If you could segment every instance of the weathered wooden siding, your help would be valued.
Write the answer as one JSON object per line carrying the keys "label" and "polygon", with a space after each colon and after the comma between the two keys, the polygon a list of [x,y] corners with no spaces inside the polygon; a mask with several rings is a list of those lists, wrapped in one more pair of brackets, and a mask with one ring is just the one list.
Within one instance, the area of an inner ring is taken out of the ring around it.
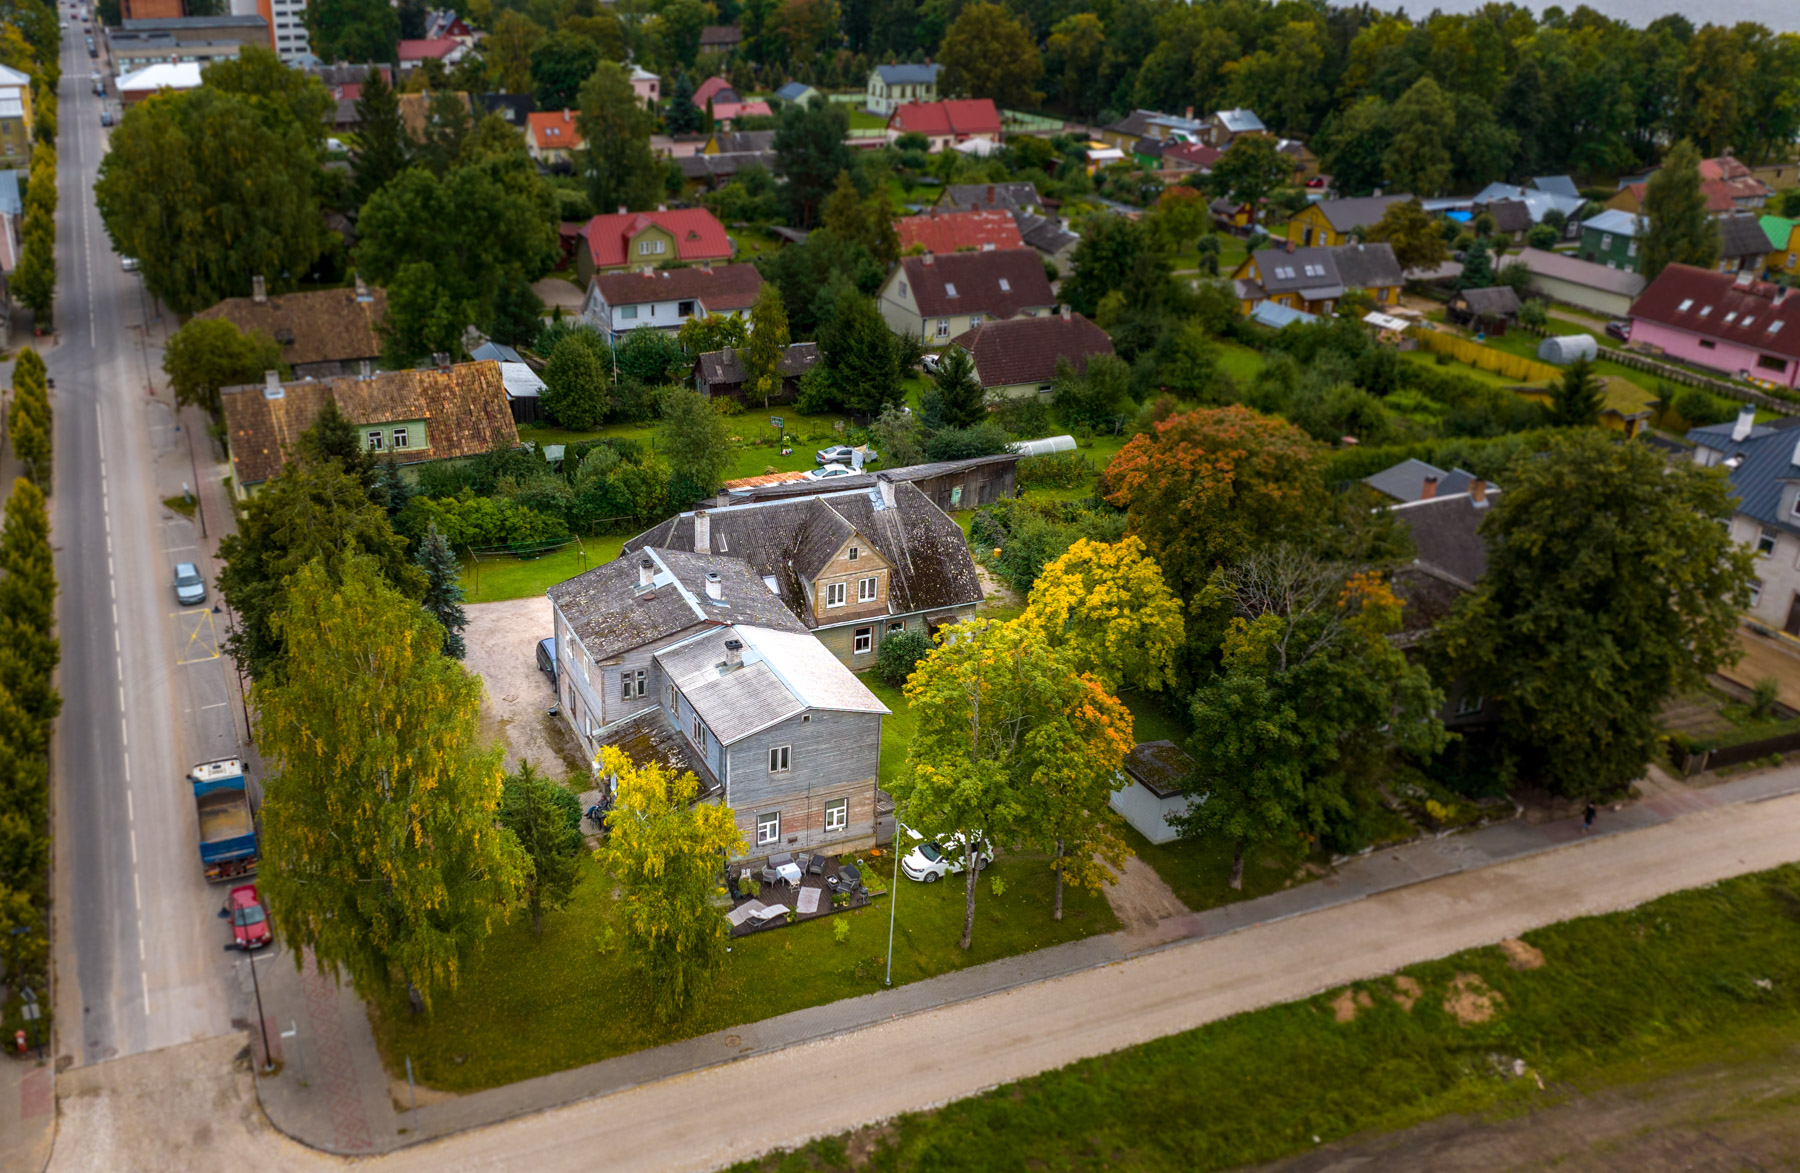
{"label": "weathered wooden siding", "polygon": [[[873,838],[875,793],[879,769],[880,715],[810,710],[730,746],[726,801],[732,808],[751,855],[845,845]],[[755,837],[757,817],[774,811],[781,814],[780,843],[757,848]],[[824,823],[827,804],[836,799],[847,799],[847,824],[841,831],[826,833]],[[788,745],[790,770],[774,775],[768,769],[770,748]]]}
{"label": "weathered wooden siding", "polygon": [[[834,623],[886,614],[888,609],[888,592],[892,569],[871,544],[859,535],[847,541],[814,579],[811,594],[815,622]],[[827,606],[828,585],[844,583],[846,604],[835,607]],[[873,600],[863,603],[859,598],[859,581],[872,577],[876,579],[876,594]],[[853,548],[858,551],[857,558],[851,559],[848,552]]]}

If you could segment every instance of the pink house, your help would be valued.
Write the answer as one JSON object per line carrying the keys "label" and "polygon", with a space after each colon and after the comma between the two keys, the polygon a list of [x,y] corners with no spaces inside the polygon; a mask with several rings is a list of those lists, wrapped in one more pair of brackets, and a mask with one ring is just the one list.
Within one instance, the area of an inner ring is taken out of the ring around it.
{"label": "pink house", "polygon": [[1672,264],[1663,270],[1631,306],[1630,347],[1649,351],[1733,375],[1742,375],[1792,388],[1800,381],[1800,297],[1781,287],[1754,279],[1750,273],[1726,273]]}

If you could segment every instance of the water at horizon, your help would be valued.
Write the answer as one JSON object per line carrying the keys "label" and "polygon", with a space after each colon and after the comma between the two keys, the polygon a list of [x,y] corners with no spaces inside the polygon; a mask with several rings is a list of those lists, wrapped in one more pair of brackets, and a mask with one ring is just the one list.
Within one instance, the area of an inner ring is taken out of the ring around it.
{"label": "water at horizon", "polygon": [[[1710,4],[1692,0],[1586,0],[1587,6],[1604,15],[1640,27],[1662,16],[1677,13],[1684,15],[1697,26],[1708,23],[1728,25],[1743,22],[1760,23],[1775,32],[1800,32],[1800,0],[1718,0]],[[1451,14],[1469,13],[1478,9],[1488,0],[1372,0],[1377,8],[1388,10],[1403,7],[1415,19],[1422,18],[1435,8]],[[1568,12],[1577,7],[1582,0],[1517,0],[1538,13],[1557,2]]]}

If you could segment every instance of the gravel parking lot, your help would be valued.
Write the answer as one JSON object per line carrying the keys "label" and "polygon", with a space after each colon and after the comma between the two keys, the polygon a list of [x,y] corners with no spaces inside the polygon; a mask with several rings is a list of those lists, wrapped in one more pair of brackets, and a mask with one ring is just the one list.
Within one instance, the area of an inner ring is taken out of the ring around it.
{"label": "gravel parking lot", "polygon": [[514,770],[521,756],[529,760],[548,776],[562,780],[587,768],[578,744],[563,719],[547,712],[558,700],[548,677],[537,668],[535,652],[537,641],[552,634],[552,613],[548,597],[538,596],[464,607],[470,622],[464,633],[467,649],[465,665],[483,678],[486,690],[483,713],[484,733],[507,742],[507,770]]}

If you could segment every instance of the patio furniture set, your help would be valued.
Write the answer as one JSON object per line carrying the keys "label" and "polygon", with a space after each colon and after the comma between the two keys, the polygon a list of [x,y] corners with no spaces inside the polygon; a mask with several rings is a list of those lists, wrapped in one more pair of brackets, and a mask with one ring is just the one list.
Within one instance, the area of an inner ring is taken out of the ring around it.
{"label": "patio furniture set", "polygon": [[[869,894],[856,864],[841,863],[826,853],[782,853],[772,856],[761,865],[741,864],[728,869],[725,883],[734,904],[727,917],[735,937],[787,922],[790,913],[798,920],[827,915],[841,907],[832,898],[841,894],[845,897],[841,909],[860,907],[868,902]],[[756,881],[756,894],[746,897],[741,890],[743,880]]]}

